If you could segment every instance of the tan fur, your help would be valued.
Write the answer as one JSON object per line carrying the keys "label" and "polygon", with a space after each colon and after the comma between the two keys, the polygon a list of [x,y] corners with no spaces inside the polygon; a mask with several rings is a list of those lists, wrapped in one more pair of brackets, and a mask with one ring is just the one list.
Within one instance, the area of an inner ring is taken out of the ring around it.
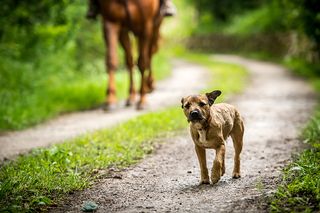
{"label": "tan fur", "polygon": [[[211,183],[213,184],[217,183],[225,172],[225,144],[226,140],[230,135],[232,138],[235,151],[234,161],[233,178],[240,178],[240,154],[242,150],[244,129],[243,121],[239,113],[235,107],[229,104],[224,103],[218,104],[213,104],[215,98],[222,93],[219,91],[215,91],[204,95],[189,96],[182,99],[182,105],[184,112],[190,123],[190,132],[195,145],[195,148],[199,162],[201,173],[201,184],[206,184],[210,183],[206,161],[205,149],[216,149],[216,155],[211,173]],[[190,114],[195,111],[199,112],[201,119],[193,121]]]}

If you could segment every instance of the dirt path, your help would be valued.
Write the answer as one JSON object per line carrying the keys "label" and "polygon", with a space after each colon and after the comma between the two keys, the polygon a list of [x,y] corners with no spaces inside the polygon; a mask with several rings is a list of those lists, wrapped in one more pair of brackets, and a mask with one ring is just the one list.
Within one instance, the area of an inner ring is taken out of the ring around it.
{"label": "dirt path", "polygon": [[[229,141],[227,147],[226,174],[219,183],[213,186],[207,185],[199,186],[199,168],[192,142],[186,129],[181,136],[170,139],[154,154],[149,156],[140,163],[123,171],[113,171],[114,175],[109,175],[109,178],[100,179],[92,188],[74,194],[66,200],[64,205],[51,210],[55,212],[79,212],[83,202],[89,200],[98,203],[99,207],[98,212],[229,212],[233,211],[240,212],[258,212],[265,211],[264,202],[259,200],[273,191],[280,175],[281,168],[289,161],[291,154],[298,150],[301,145],[297,136],[302,125],[308,118],[315,104],[315,100],[313,92],[305,82],[292,76],[286,71],[282,67],[267,63],[263,63],[232,56],[216,56],[216,58],[230,62],[241,64],[247,67],[251,74],[251,80],[250,85],[243,94],[232,98],[229,102],[237,106],[245,119],[246,130],[242,158],[242,178],[235,180],[231,179],[233,148]],[[209,155],[209,167],[213,164],[213,151],[208,151]]]}
{"label": "dirt path", "polygon": [[29,152],[32,148],[41,147],[45,147],[56,143],[60,143],[66,140],[85,133],[114,125],[134,117],[140,114],[156,110],[167,107],[171,105],[176,105],[180,104],[180,98],[186,94],[198,91],[206,85],[197,83],[206,81],[207,73],[205,69],[200,66],[178,60],[174,60],[173,63],[173,71],[171,76],[167,79],[160,82],[156,85],[156,89],[152,94],[148,95],[148,109],[143,111],[137,111],[134,107],[130,108],[124,108],[124,103],[119,104],[119,109],[110,113],[106,113],[101,109],[74,113],[63,115],[44,124],[22,131],[10,132],[0,135],[0,161],[12,158],[19,154]]}

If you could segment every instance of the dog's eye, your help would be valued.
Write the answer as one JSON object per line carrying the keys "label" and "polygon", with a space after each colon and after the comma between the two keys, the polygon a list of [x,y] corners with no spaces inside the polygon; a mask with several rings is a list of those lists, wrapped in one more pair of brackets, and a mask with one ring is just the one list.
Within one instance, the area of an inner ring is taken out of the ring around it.
{"label": "dog's eye", "polygon": [[200,102],[199,105],[201,107],[205,106],[207,104],[204,102]]}
{"label": "dog's eye", "polygon": [[190,107],[190,103],[188,103],[183,107],[187,109]]}

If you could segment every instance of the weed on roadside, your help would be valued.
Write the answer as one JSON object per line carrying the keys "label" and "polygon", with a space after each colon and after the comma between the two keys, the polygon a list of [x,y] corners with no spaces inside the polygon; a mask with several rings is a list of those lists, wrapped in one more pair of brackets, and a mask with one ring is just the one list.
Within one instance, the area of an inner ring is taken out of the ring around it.
{"label": "weed on roadside", "polygon": [[274,197],[271,202],[270,209],[274,212],[316,212],[320,210],[320,109],[318,109],[313,118],[309,123],[303,132],[302,136],[305,142],[309,144],[310,148],[299,155],[296,161],[287,167],[284,172],[283,183],[278,189]]}

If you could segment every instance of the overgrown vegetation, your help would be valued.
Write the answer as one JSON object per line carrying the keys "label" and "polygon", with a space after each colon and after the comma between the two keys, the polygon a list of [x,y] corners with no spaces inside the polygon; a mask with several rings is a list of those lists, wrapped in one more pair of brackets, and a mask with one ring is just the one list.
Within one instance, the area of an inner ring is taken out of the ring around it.
{"label": "overgrown vegetation", "polygon": [[[136,162],[144,156],[152,151],[155,138],[163,137],[174,134],[177,130],[186,127],[187,123],[180,107],[179,102],[177,102],[177,106],[173,108],[159,112],[145,114],[113,128],[99,131],[67,142],[44,149],[36,149],[30,155],[22,156],[15,160],[4,165],[0,169],[0,211],[10,211],[14,212],[25,211],[35,211],[44,210],[61,199],[69,192],[87,187],[100,175],[95,172],[110,167],[122,167]],[[243,68],[238,66],[212,61],[211,56],[180,53],[189,59],[194,60],[204,65],[208,65],[212,73],[212,81],[209,85],[208,90],[221,89],[224,95],[228,95],[244,88],[246,72]]]}
{"label": "overgrown vegetation", "polygon": [[[100,21],[90,22],[85,19],[87,2],[83,0],[44,1],[40,3],[36,1],[12,1],[6,0],[2,2],[0,22],[1,26],[0,33],[0,123],[0,131],[23,128],[36,124],[63,112],[91,108],[104,103],[107,78],[104,65],[105,51]],[[156,55],[154,62],[156,78],[161,79],[170,74],[170,66],[168,62],[167,53],[161,52]],[[128,78],[123,65],[116,76],[118,97],[123,99],[127,94]],[[122,59],[123,54],[119,49],[120,59]]]}
{"label": "overgrown vegetation", "polygon": [[[262,56],[266,59],[272,57],[273,60],[277,58],[280,59],[287,58],[303,60],[308,63],[315,63],[319,64],[320,58],[319,46],[320,42],[320,19],[318,18],[320,14],[319,6],[316,0],[296,0],[292,1],[286,0],[258,1],[228,1],[224,2],[217,0],[217,4],[210,5],[211,1],[206,0],[202,0],[194,4],[199,5],[201,12],[199,15],[199,27],[195,30],[194,37],[200,37],[196,42],[205,39],[210,40],[206,42],[199,42],[203,50],[207,46],[209,51],[228,52],[238,53],[248,55],[258,55]],[[227,18],[219,18],[220,8],[225,4],[230,4],[230,7],[225,7],[228,12]],[[199,48],[194,44],[195,48]]]}
{"label": "overgrown vegetation", "polygon": [[283,184],[278,189],[271,203],[271,211],[276,212],[318,212],[320,209],[320,142],[320,109],[318,108],[313,118],[303,132],[304,141],[310,145],[309,149],[300,154],[298,158],[289,166],[284,170]]}
{"label": "overgrown vegetation", "polygon": [[[316,212],[320,210],[320,109],[319,105],[308,124],[302,132],[301,136],[301,140],[308,144],[309,148],[301,153],[284,171],[282,183],[271,200],[270,210],[274,212]],[[298,60],[290,60],[285,63],[296,73],[308,79],[314,87],[316,91],[320,94],[320,79],[317,72],[313,72],[320,67],[316,64],[308,64],[304,61]]]}

